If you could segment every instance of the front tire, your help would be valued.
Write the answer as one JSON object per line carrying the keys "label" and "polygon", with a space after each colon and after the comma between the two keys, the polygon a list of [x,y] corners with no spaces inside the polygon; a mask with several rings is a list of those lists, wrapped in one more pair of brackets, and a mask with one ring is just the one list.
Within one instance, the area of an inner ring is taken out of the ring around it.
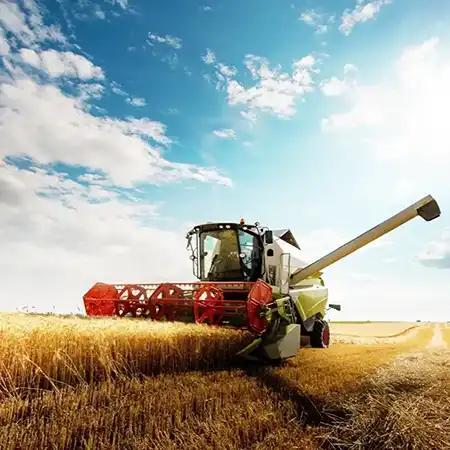
{"label": "front tire", "polygon": [[330,343],[330,332],[328,322],[324,320],[320,319],[315,322],[313,330],[311,333],[310,340],[311,347],[316,348],[328,348]]}

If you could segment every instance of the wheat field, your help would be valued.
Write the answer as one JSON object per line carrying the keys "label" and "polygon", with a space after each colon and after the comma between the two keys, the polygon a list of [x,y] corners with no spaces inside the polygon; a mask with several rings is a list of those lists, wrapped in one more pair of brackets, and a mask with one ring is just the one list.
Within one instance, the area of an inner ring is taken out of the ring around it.
{"label": "wheat field", "polygon": [[431,325],[416,326],[405,334],[409,338],[374,344],[334,343],[327,349],[302,348],[295,357],[276,367],[236,363],[234,353],[251,340],[250,334],[225,329],[195,325],[155,323],[130,319],[88,319],[3,313],[0,317],[0,395],[0,449],[9,449],[250,449],[259,450],[281,447],[288,449],[354,448],[448,448],[449,425],[445,415],[448,408],[438,393],[447,391],[450,384],[450,364],[446,347],[450,340],[450,328]]}

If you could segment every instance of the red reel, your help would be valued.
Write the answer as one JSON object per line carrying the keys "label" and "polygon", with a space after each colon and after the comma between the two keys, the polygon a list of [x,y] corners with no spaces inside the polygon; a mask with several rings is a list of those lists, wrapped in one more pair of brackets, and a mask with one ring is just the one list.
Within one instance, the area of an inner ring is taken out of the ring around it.
{"label": "red reel", "polygon": [[210,325],[218,325],[222,322],[223,314],[224,298],[223,291],[219,288],[213,285],[205,285],[196,292],[194,299],[194,316],[197,324],[203,323],[207,320]]}
{"label": "red reel", "polygon": [[272,302],[273,301],[272,290],[271,286],[262,280],[257,280],[249,293],[247,303],[247,309],[248,325],[251,330],[258,334],[262,334],[267,329],[269,324],[265,318],[261,318],[260,314],[262,307]]}
{"label": "red reel", "polygon": [[[115,314],[121,317],[127,315],[129,312],[134,317],[138,316],[148,308],[148,299],[146,290],[144,287],[137,285],[125,285],[120,291],[118,295],[120,300],[116,302],[116,306],[115,310]],[[122,297],[125,295],[125,298]]]}
{"label": "red reel", "polygon": [[96,283],[83,297],[86,313],[89,316],[113,316],[115,311],[115,302],[119,297],[117,290],[113,285],[102,283]]}
{"label": "red reel", "polygon": [[161,320],[165,317],[168,321],[173,321],[175,317],[176,305],[170,305],[173,300],[184,300],[184,291],[176,285],[171,283],[163,283],[157,287],[150,297],[149,302],[150,316],[155,320]]}

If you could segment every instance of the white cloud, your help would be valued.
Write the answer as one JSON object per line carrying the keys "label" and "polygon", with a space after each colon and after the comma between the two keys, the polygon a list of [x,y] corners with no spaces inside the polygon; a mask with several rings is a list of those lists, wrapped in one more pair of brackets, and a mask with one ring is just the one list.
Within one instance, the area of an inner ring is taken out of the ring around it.
{"label": "white cloud", "polygon": [[140,222],[159,217],[157,208],[151,204],[121,201],[113,190],[98,186],[84,186],[63,175],[38,169],[22,170],[0,162],[0,206],[2,210],[0,217],[0,243],[5,254],[10,256],[0,259],[0,270],[2,274],[2,300],[0,306],[2,310],[13,309],[21,304],[35,305],[39,310],[50,310],[54,304],[60,312],[76,311],[77,306],[81,306],[81,297],[95,281],[116,282],[156,282],[160,280],[189,280],[191,276],[191,267],[185,247],[183,229],[178,232],[163,231],[154,227],[142,226]]}
{"label": "white cloud", "polygon": [[380,10],[382,6],[392,3],[392,0],[377,0],[369,2],[366,0],[357,0],[357,4],[353,10],[348,9],[343,13],[342,18],[342,22],[339,28],[340,31],[346,35],[349,35],[356,24],[366,22],[366,21],[375,19]]}
{"label": "white cloud", "polygon": [[344,67],[344,78],[340,79],[336,77],[332,77],[321,82],[320,87],[325,96],[341,96],[354,86],[355,82],[353,76],[357,69],[354,65],[350,64],[346,64]]}
{"label": "white cloud", "polygon": [[172,163],[161,157],[158,150],[147,142],[149,138],[158,144],[167,145],[171,141],[165,134],[166,127],[162,123],[144,119],[129,119],[125,120],[94,116],[85,110],[84,98],[67,96],[53,85],[40,85],[29,79],[22,79],[0,85],[0,102],[3,107],[0,126],[4,129],[0,135],[0,156],[28,156],[41,163],[48,163],[59,161],[71,165],[79,165],[104,171],[110,175],[117,184],[126,185],[135,182],[160,182],[184,179],[194,179],[207,182],[212,181],[229,185],[230,181],[213,170],[187,164]]}
{"label": "white cloud", "polygon": [[48,26],[46,25],[35,1],[33,0],[24,0],[23,3],[25,12],[20,9],[13,1],[6,1],[0,2],[0,23],[5,29],[9,31],[22,43],[29,46],[44,41],[51,41],[64,43],[68,42],[62,33],[59,26],[55,25]]}
{"label": "white cloud", "polygon": [[251,110],[258,110],[276,115],[281,118],[287,118],[293,116],[296,111],[295,104],[297,99],[301,98],[307,93],[313,91],[313,81],[312,74],[318,71],[314,66],[316,62],[315,58],[311,55],[306,56],[292,64],[292,74],[281,72],[279,67],[273,68],[269,68],[269,61],[265,58],[253,55],[247,55],[245,59],[245,64],[247,68],[256,82],[253,86],[246,88],[237,81],[232,79],[227,82],[228,103],[231,105],[245,105]]}
{"label": "white cloud", "polygon": [[450,230],[447,230],[439,239],[428,244],[427,248],[421,253],[416,256],[415,260],[424,266],[445,269],[450,269]]}
{"label": "white cloud", "polygon": [[335,19],[335,15],[329,15],[318,13],[315,9],[311,9],[303,12],[300,16],[299,20],[308,25],[314,28],[316,34],[323,34],[327,32],[330,24],[334,23]]}
{"label": "white cloud", "polygon": [[128,0],[113,0],[113,3],[118,4],[122,9],[126,9],[128,6]]}
{"label": "white cloud", "polygon": [[96,5],[95,12],[94,11],[95,16],[102,20],[104,20],[106,18],[106,14],[105,13],[101,8]]}
{"label": "white cloud", "polygon": [[[411,46],[406,49],[396,63],[390,83],[369,85],[357,84],[342,97],[350,106],[346,111],[331,115],[324,119],[322,124],[325,130],[331,132],[342,132],[356,131],[365,138],[367,146],[372,147],[378,156],[391,162],[397,161],[402,164],[404,172],[416,169],[415,175],[425,176],[424,168],[433,164],[432,172],[436,174],[437,168],[450,163],[450,136],[448,132],[448,117],[450,113],[450,87],[448,83],[450,72],[449,54],[439,47],[439,39],[432,38],[419,45]],[[399,178],[404,173],[397,173]]]}
{"label": "white cloud", "polygon": [[208,65],[213,67],[213,74],[204,74],[203,77],[211,84],[215,84],[216,90],[224,90],[231,79],[237,75],[237,68],[233,66],[230,66],[218,61],[215,54],[212,50],[208,48],[206,54],[202,56],[202,60]]}
{"label": "white cloud", "polygon": [[331,77],[331,78],[327,80],[321,84],[321,89],[326,96],[339,96],[343,94],[346,90],[347,88],[346,84],[344,80],[341,80],[336,77]]}
{"label": "white cloud", "polygon": [[[156,42],[163,44],[165,44],[175,49],[181,49],[182,47],[182,41],[180,38],[169,35],[162,36],[149,32],[148,37],[151,41]],[[150,45],[154,45],[151,42]]]}
{"label": "white cloud", "polygon": [[235,67],[231,67],[226,65],[222,63],[218,63],[217,66],[218,69],[222,75],[228,78],[234,77],[237,73],[237,69]]}
{"label": "white cloud", "polygon": [[209,65],[214,63],[216,61],[216,57],[214,52],[210,49],[208,47],[206,55],[202,56],[203,61],[207,64]]}
{"label": "white cloud", "polygon": [[0,56],[9,54],[10,50],[10,46],[5,36],[2,28],[0,28]]}
{"label": "white cloud", "polygon": [[133,106],[142,107],[146,105],[146,102],[144,98],[135,97],[131,97],[133,98],[127,99],[128,103],[132,104]]}
{"label": "white cloud", "polygon": [[231,129],[223,129],[219,130],[214,130],[213,133],[216,136],[222,139],[235,139],[236,135],[236,134],[235,130]]}
{"label": "white cloud", "polygon": [[121,87],[117,82],[113,81],[109,84],[111,85],[111,90],[116,94],[122,96],[127,97],[128,95]]}
{"label": "white cloud", "polygon": [[83,80],[87,80],[92,78],[103,79],[104,75],[102,69],[91,62],[83,56],[69,51],[61,52],[52,49],[40,52],[24,48],[19,51],[24,62],[42,70],[52,77],[70,76],[79,78]]}

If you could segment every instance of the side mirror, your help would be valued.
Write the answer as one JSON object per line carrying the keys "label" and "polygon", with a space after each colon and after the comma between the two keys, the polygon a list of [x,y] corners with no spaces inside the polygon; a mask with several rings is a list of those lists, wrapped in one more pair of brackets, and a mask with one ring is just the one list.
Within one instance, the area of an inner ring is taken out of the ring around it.
{"label": "side mirror", "polygon": [[341,305],[337,304],[329,304],[329,307],[330,309],[334,309],[338,311],[341,311]]}
{"label": "side mirror", "polygon": [[273,232],[271,230],[267,230],[264,235],[265,243],[268,244],[273,244]]}

